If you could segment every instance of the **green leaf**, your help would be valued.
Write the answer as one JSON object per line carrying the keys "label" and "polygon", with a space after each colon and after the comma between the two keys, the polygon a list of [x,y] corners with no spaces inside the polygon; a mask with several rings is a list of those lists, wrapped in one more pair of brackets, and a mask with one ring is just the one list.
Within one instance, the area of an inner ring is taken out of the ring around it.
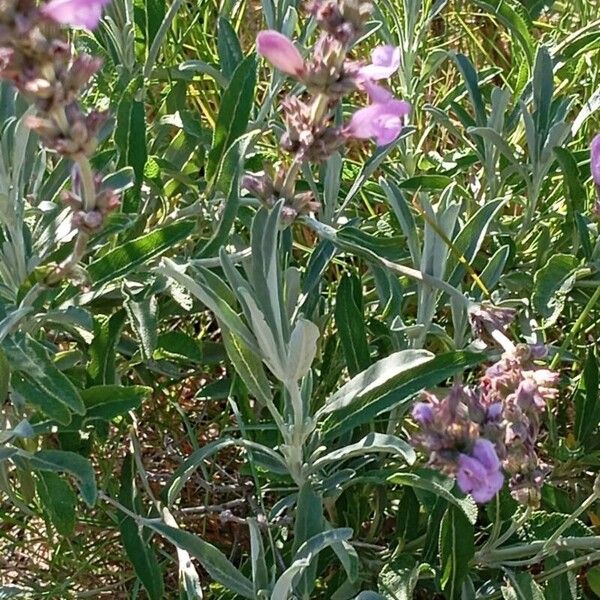
{"label": "green leaf", "polygon": [[402,456],[408,464],[413,464],[416,458],[413,448],[405,441],[395,436],[372,432],[358,442],[333,451],[315,460],[309,461],[311,474],[315,472],[328,464],[340,462],[356,456],[363,456],[369,453],[389,453]]}
{"label": "green leaf", "polygon": [[548,49],[544,46],[540,44],[534,65],[533,84],[533,89],[535,110],[535,121],[537,134],[545,138],[549,128],[551,108],[554,89],[554,82],[553,61]]}
{"label": "green leaf", "polygon": [[529,64],[533,64],[533,51],[535,44],[530,32],[532,25],[526,13],[517,2],[514,6],[507,0],[475,0],[475,4],[486,10],[501,21],[509,30],[520,45],[528,59]]}
{"label": "green leaf", "polygon": [[157,336],[158,322],[157,318],[158,304],[155,294],[139,300],[133,297],[128,297],[124,304],[126,310],[129,318],[130,325],[135,332],[139,341],[141,353],[145,361],[150,360],[152,356],[157,343]]}
{"label": "green leaf", "polygon": [[435,356],[427,350],[402,350],[378,361],[353,378],[328,399],[325,404],[317,413],[317,418],[347,407],[356,399],[362,397],[368,393],[372,393],[382,388],[386,391],[395,384],[395,379],[409,369],[432,360]]}
{"label": "green leaf", "polygon": [[[292,550],[295,555],[303,544],[323,530],[323,502],[320,496],[316,493],[311,484],[307,482],[300,489],[296,505],[296,515],[294,527],[294,540]],[[310,597],[313,590],[316,578],[318,564],[315,559],[302,575],[296,586],[302,597]]]}
{"label": "green leaf", "polygon": [[197,559],[211,577],[232,592],[244,598],[255,599],[252,582],[245,577],[225,556],[221,551],[211,544],[192,534],[169,526],[161,522],[152,520],[146,522],[148,527],[159,533],[173,544],[187,551],[192,556]]}
{"label": "green leaf", "polygon": [[231,78],[236,68],[243,60],[243,54],[237,34],[229,21],[223,17],[219,17],[218,22],[218,28],[217,45],[221,70],[227,78]]}
{"label": "green leaf", "polygon": [[[544,596],[545,600],[578,600],[579,598],[577,587],[577,576],[576,572],[570,571],[553,577],[547,581],[544,590]],[[544,570],[547,571],[562,567],[564,563],[572,558],[572,553],[568,552],[559,553],[555,556],[548,557],[544,562]]]}
{"label": "green leaf", "polygon": [[338,528],[321,532],[313,536],[301,545],[295,554],[294,561],[311,560],[321,551],[337,542],[350,540],[354,531],[350,528]]}
{"label": "green leaf", "polygon": [[599,360],[594,348],[589,348],[583,372],[576,395],[575,404],[576,412],[574,432],[577,440],[581,443],[586,442],[600,423],[600,393]]}
{"label": "green leaf", "polygon": [[287,364],[286,363],[285,374],[288,381],[297,381],[303,378],[309,372],[315,357],[317,350],[317,342],[320,335],[319,328],[309,320],[299,317],[292,331],[288,345]]}
{"label": "green leaf", "polygon": [[444,175],[427,175],[420,175],[404,180],[396,187],[401,190],[416,191],[422,191],[426,190],[435,191],[442,191],[452,183],[453,179]]}
{"label": "green leaf", "polygon": [[10,377],[10,366],[6,357],[4,350],[0,346],[0,403],[4,403],[7,397],[9,389]]}
{"label": "green leaf", "polygon": [[477,73],[471,61],[465,56],[459,53],[455,55],[453,52],[452,56],[465,82],[465,85],[475,111],[475,120],[476,124],[482,127],[487,126],[487,120],[484,102],[479,87],[479,81]]}
{"label": "green leaf", "polygon": [[252,396],[263,405],[271,404],[272,400],[272,395],[268,378],[267,378],[262,361],[243,341],[242,339],[231,332],[225,326],[221,330],[223,341],[228,355],[236,371]]}
{"label": "green leaf", "polygon": [[434,357],[426,351],[406,350],[395,353],[371,366],[340,389],[317,414],[317,418],[328,415],[321,426],[322,436],[324,440],[333,438],[358,426],[371,421],[379,415],[401,405],[407,408],[411,397],[422,389],[429,388],[439,384],[449,377],[481,362],[483,355],[467,352],[451,352]]}
{"label": "green leaf", "polygon": [[45,389],[37,385],[35,381],[21,373],[14,373],[11,380],[11,384],[13,392],[18,395],[29,405],[36,408],[46,416],[54,420],[63,425],[67,425],[71,423],[72,417],[71,411],[55,396],[46,393]]}
{"label": "green leaf", "polygon": [[[397,185],[390,181],[388,182],[381,178],[379,181],[380,185],[384,191],[389,202],[399,223],[408,245],[413,264],[420,264],[421,260],[421,246],[416,225],[413,214],[410,207],[410,203],[406,193],[401,190]],[[446,189],[447,185],[444,185],[442,189]]]}
{"label": "green leaf", "polygon": [[535,582],[530,573],[524,572],[513,573],[509,571],[506,571],[509,581],[507,585],[502,587],[502,593],[504,600],[545,600],[543,592],[540,586]]}
{"label": "green leaf", "polygon": [[378,584],[379,590],[386,600],[413,600],[415,590],[421,571],[430,568],[426,565],[419,565],[413,556],[406,554],[401,554],[394,558],[384,566],[378,577]]}
{"label": "green leaf", "polygon": [[556,253],[551,255],[548,261],[534,276],[534,285],[531,299],[534,310],[546,319],[545,325],[555,322],[562,311],[567,295],[574,283],[574,271],[578,263],[577,259],[571,255]]}
{"label": "green leaf", "polygon": [[459,260],[460,256],[467,264],[471,263],[477,254],[484,240],[489,227],[505,202],[504,198],[491,201],[486,202],[462,228],[456,237],[452,242],[452,246],[448,261],[447,271],[450,275],[447,282],[451,285],[456,286],[460,283],[465,273],[466,268],[463,262]]}
{"label": "green leaf", "polygon": [[5,341],[4,349],[14,371],[18,371],[19,375],[13,374],[13,384],[15,391],[22,394],[26,401],[40,409],[48,416],[66,424],[70,422],[69,410],[79,415],[85,414],[85,407],[78,391],[68,377],[56,368],[52,360],[48,357],[47,350],[44,346],[31,338],[22,336],[18,338],[12,338]]}
{"label": "green leaf", "polygon": [[118,379],[116,371],[116,348],[121,336],[121,332],[125,322],[126,314],[124,310],[119,310],[111,315],[109,318],[103,320],[97,319],[94,324],[94,338],[89,350],[90,358],[87,370],[91,383],[96,385],[109,384],[115,384]]}
{"label": "green leaf", "polygon": [[335,320],[349,373],[353,376],[367,368],[371,362],[364,316],[362,284],[360,278],[355,273],[347,273],[341,277],[336,295],[335,312]]}
{"label": "green leaf", "polygon": [[156,350],[152,353],[155,360],[168,359],[184,363],[195,365],[203,362],[204,356],[202,345],[199,340],[183,332],[174,330],[158,335]]}
{"label": "green leaf", "polygon": [[197,254],[201,257],[210,256],[223,250],[238,213],[240,202],[240,176],[243,172],[243,167],[246,155],[254,139],[261,131],[253,130],[235,140],[226,151],[215,176],[214,190],[223,197],[225,206],[220,216],[219,223],[212,237]]}
{"label": "green leaf", "polygon": [[254,55],[250,55],[240,62],[232,76],[229,84],[222,96],[211,148],[206,166],[206,180],[211,182],[219,170],[220,165],[228,149],[246,130],[254,100],[254,91],[256,80],[256,60]]}
{"label": "green leaf", "polygon": [[42,450],[32,455],[30,454],[23,454],[24,457],[28,459],[35,470],[57,472],[65,472],[73,476],[78,483],[81,495],[84,500],[89,506],[93,506],[96,500],[97,491],[94,471],[89,461],[80,455],[70,451],[54,450]]}
{"label": "green leaf", "polygon": [[144,398],[148,397],[152,392],[152,388],[144,386],[99,385],[94,386],[82,391],[81,395],[87,408],[85,419],[99,419],[108,421],[118,416],[139,408]]}
{"label": "green leaf", "polygon": [[60,535],[69,536],[73,533],[76,521],[75,510],[77,502],[77,498],[70,485],[55,473],[50,471],[38,473],[36,489],[42,505],[52,523]]}
{"label": "green leaf", "polygon": [[213,311],[219,320],[223,322],[226,326],[243,340],[249,348],[258,353],[256,341],[253,335],[236,312],[226,300],[214,292],[211,286],[206,285],[204,281],[197,282],[184,272],[180,266],[167,258],[163,258],[161,265],[155,270],[172,279],[195,296],[212,311]]}
{"label": "green leaf", "polygon": [[270,600],[288,600],[292,594],[294,589],[294,582],[303,571],[309,566],[310,562],[308,559],[303,559],[298,561],[294,561],[290,567],[283,572],[276,582],[271,593]]}
{"label": "green leaf", "polygon": [[265,557],[265,551],[261,534],[256,518],[247,518],[247,522],[249,527],[251,550],[252,576],[255,597],[259,597],[258,595],[260,591],[268,589],[270,580]]}
{"label": "green leaf", "polygon": [[135,176],[136,190],[133,194],[128,194],[124,202],[124,212],[136,212],[139,199],[139,190],[143,181],[144,173],[144,168],[147,158],[146,125],[145,109],[143,101],[137,99],[138,90],[141,84],[139,80],[132,82],[119,103],[116,116],[117,121],[114,136],[115,144],[120,149],[119,167],[132,166]]}
{"label": "green leaf", "polygon": [[436,480],[429,471],[421,470],[419,472],[413,473],[399,473],[390,477],[388,481],[395,484],[404,485],[430,492],[443,499],[460,509],[471,524],[474,524],[477,518],[478,510],[476,505],[470,496],[459,496],[455,494],[454,487],[454,482],[448,479],[446,485]]}
{"label": "green leaf", "polygon": [[195,227],[195,222],[186,221],[172,224],[158,229],[118,246],[90,264],[87,270],[90,277],[95,286],[100,286],[124,276],[143,264],[155,258],[189,236]]}
{"label": "green leaf", "polygon": [[199,468],[203,461],[223,449],[235,444],[235,440],[224,438],[209,443],[192,453],[176,470],[173,474],[169,482],[165,487],[162,494],[168,506],[172,505],[185,485],[190,476]]}
{"label": "green leaf", "polygon": [[473,559],[475,550],[474,541],[474,526],[467,518],[462,510],[450,503],[441,524],[439,549],[442,572],[441,577],[441,586],[449,600],[460,599],[463,581],[469,570],[469,563]]}
{"label": "green leaf", "polygon": [[[510,255],[510,245],[504,245],[499,248],[489,260],[479,276],[480,280],[488,291],[493,291],[501,278],[508,259]],[[481,298],[482,291],[477,285],[475,281],[472,286],[471,292],[477,299]]]}
{"label": "green leaf", "polygon": [[102,179],[102,186],[111,189],[116,193],[120,193],[132,187],[134,184],[135,173],[131,167],[124,167],[106,176]]}
{"label": "green leaf", "polygon": [[[136,574],[146,590],[150,600],[161,600],[164,596],[164,584],[157,556],[149,540],[148,535],[144,536],[144,530],[139,528],[135,520],[124,514],[119,517],[119,526],[122,542],[128,557],[134,568]],[[135,463],[132,455],[128,453],[123,462],[120,481],[119,502],[126,508],[133,512],[140,508],[135,485]]]}
{"label": "green leaf", "polygon": [[567,210],[567,214],[570,222],[575,226],[575,215],[585,212],[585,205],[587,194],[576,160],[572,153],[566,148],[555,147],[554,151],[563,175],[563,190],[564,188]]}
{"label": "green leaf", "polygon": [[600,564],[588,570],[586,575],[588,584],[594,593],[600,597]]}

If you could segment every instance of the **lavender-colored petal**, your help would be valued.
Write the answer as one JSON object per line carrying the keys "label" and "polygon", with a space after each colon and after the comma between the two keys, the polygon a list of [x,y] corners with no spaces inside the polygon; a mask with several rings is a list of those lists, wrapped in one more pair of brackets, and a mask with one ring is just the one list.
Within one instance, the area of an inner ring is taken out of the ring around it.
{"label": "lavender-colored petal", "polygon": [[[490,501],[503,485],[504,477],[499,468],[499,462],[492,443],[487,440],[478,440],[474,448],[478,458],[460,453],[458,462],[457,481],[461,490],[466,493],[470,493],[476,502],[483,503]],[[497,467],[497,468],[487,469],[488,466]],[[485,444],[478,444],[478,442],[488,442]]]}
{"label": "lavender-colored petal", "polygon": [[496,494],[501,490],[504,482],[504,477],[500,470],[488,476],[484,485],[472,491],[472,497],[476,502],[481,504],[486,503],[493,499]]}
{"label": "lavender-colored petal", "polygon": [[496,421],[501,419],[503,407],[501,402],[497,402],[492,404],[487,407],[487,418],[491,421]]}
{"label": "lavender-colored petal", "polygon": [[479,461],[468,455],[464,454],[460,454],[458,462],[458,468],[456,478],[459,486],[462,491],[466,493],[470,493],[478,489],[482,486],[488,475],[484,467]]}
{"label": "lavender-colored petal", "polygon": [[365,79],[365,80],[361,82],[361,85],[367,93],[370,99],[374,103],[385,103],[390,101],[394,99],[392,93],[385,88],[375,83],[369,79]]}
{"label": "lavender-colored petal", "polygon": [[58,23],[75,27],[79,27],[91,30],[95,29],[98,25],[102,16],[102,10],[106,5],[110,3],[110,0],[52,0],[41,7],[41,13],[46,17]]}
{"label": "lavender-colored petal", "polygon": [[373,80],[387,79],[396,72],[400,66],[401,59],[400,52],[400,48],[388,45],[375,48],[371,57],[372,63],[361,68],[360,73],[363,77]]}
{"label": "lavender-colored petal", "polygon": [[593,139],[591,145],[591,168],[592,178],[594,182],[597,186],[600,186],[600,134],[597,134]]}
{"label": "lavender-colored petal", "polygon": [[404,125],[404,117],[408,115],[410,111],[410,106],[407,102],[396,100],[391,100],[384,103],[375,103],[357,111],[354,113],[350,122],[346,129],[346,134],[361,139],[366,139],[371,138],[375,139],[377,145],[385,145],[390,143],[396,139],[400,134]]}
{"label": "lavender-colored petal", "polygon": [[275,67],[281,71],[290,75],[295,76],[301,75],[304,70],[304,61],[300,53],[289,38],[279,32],[271,30],[267,30],[259,33],[257,37],[257,52],[265,58]]}
{"label": "lavender-colored petal", "polygon": [[500,462],[497,455],[494,444],[488,440],[480,438],[475,443],[472,452],[472,456],[483,465],[488,473],[500,470]]}
{"label": "lavender-colored petal", "polygon": [[417,402],[414,407],[411,414],[415,422],[421,425],[424,425],[433,421],[433,411],[431,405],[427,403],[423,402]]}

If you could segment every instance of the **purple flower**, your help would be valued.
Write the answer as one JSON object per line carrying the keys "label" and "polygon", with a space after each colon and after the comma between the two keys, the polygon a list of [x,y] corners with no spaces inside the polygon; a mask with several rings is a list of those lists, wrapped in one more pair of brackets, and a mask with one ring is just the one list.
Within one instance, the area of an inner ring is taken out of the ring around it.
{"label": "purple flower", "polygon": [[277,31],[269,30],[259,32],[257,39],[257,52],[269,61],[274,67],[287,74],[297,77],[302,75],[304,71],[304,61],[301,55],[290,39]]}
{"label": "purple flower", "polygon": [[400,48],[389,45],[384,45],[374,49],[371,56],[372,63],[361,68],[360,75],[366,79],[375,80],[387,79],[397,71],[400,66],[401,59],[400,52]]}
{"label": "purple flower", "polygon": [[470,493],[476,502],[483,503],[490,501],[502,487],[504,478],[500,470],[500,462],[493,444],[489,440],[479,439],[475,442],[471,455],[460,454],[458,461],[457,482],[463,492]]}
{"label": "purple flower", "polygon": [[112,0],[52,0],[41,7],[41,13],[46,17],[58,23],[75,27],[81,27],[90,30],[95,29],[99,24],[102,14],[102,9]]}
{"label": "purple flower", "polygon": [[389,101],[393,99],[393,95],[390,91],[368,79],[360,81],[360,87],[366,91],[370,99],[374,103],[384,103]]}
{"label": "purple flower", "polygon": [[600,134],[597,134],[593,139],[591,145],[591,168],[592,178],[595,184],[600,187]]}
{"label": "purple flower", "polygon": [[399,136],[404,126],[404,119],[410,112],[410,103],[392,98],[388,98],[385,102],[376,102],[355,112],[345,130],[346,135],[361,139],[373,138],[379,146],[391,143]]}
{"label": "purple flower", "polygon": [[414,421],[420,425],[424,425],[433,421],[434,416],[432,408],[430,404],[425,402],[419,402],[415,404],[411,414],[414,420]]}

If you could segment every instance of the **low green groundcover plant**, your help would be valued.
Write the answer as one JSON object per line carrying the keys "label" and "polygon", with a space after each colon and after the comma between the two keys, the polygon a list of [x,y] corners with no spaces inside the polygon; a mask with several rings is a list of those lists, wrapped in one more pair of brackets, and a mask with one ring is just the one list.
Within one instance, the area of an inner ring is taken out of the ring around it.
{"label": "low green groundcover plant", "polygon": [[297,599],[350,600],[576,600],[600,596],[600,388],[597,338],[600,332],[600,134],[600,5],[597,1],[467,0],[226,0],[47,0],[0,0],[0,378],[1,598]]}

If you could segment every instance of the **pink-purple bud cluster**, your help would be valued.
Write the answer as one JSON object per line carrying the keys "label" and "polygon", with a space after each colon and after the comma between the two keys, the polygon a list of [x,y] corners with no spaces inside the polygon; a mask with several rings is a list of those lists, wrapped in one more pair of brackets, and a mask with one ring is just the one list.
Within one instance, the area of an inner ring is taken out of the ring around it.
{"label": "pink-purple bud cluster", "polygon": [[539,504],[541,487],[546,469],[539,459],[536,449],[540,428],[540,417],[545,409],[547,400],[557,396],[558,374],[535,363],[546,354],[543,347],[520,345],[511,352],[506,352],[498,362],[487,369],[476,387],[455,386],[443,398],[431,393],[425,393],[422,400],[413,407],[412,417],[419,429],[413,438],[414,444],[428,453],[430,465],[456,476],[459,487],[480,503],[489,502],[502,487],[505,473],[509,478],[509,487],[513,496],[521,503],[535,506]]}
{"label": "pink-purple bud cluster", "polygon": [[96,202],[95,206],[89,210],[84,210],[83,193],[83,187],[77,165],[75,164],[73,178],[73,190],[66,190],[62,192],[61,198],[64,204],[70,207],[73,212],[72,223],[79,229],[89,234],[93,233],[101,228],[107,215],[117,209],[120,203],[120,197],[110,188],[103,186],[101,177],[98,173],[94,178],[94,187]]}
{"label": "pink-purple bud cluster", "polygon": [[[84,111],[78,100],[81,94],[101,65],[101,60],[87,54],[76,55],[59,25],[72,25],[90,29],[98,25],[102,9],[109,0],[53,0],[39,7],[31,0],[0,0],[0,78],[11,82],[26,99],[36,107],[37,113],[26,118],[28,126],[37,133],[45,146],[76,163],[86,161],[95,152],[98,133],[107,120],[107,113],[98,110]],[[77,191],[67,193],[67,203],[74,208],[73,225],[86,232],[100,228],[106,214],[118,206],[118,198],[111,192],[87,185],[87,195],[95,191],[96,196],[82,201]],[[87,173],[87,177],[92,180],[95,175]]]}
{"label": "pink-purple bud cluster", "polygon": [[[265,58],[277,69],[302,84],[306,90],[306,97],[289,96],[281,102],[286,129],[280,141],[281,148],[292,156],[296,169],[303,163],[322,163],[351,138],[372,139],[379,145],[386,145],[396,140],[404,128],[406,119],[410,112],[410,105],[406,102],[395,99],[389,90],[375,82],[391,77],[400,67],[400,49],[392,46],[382,46],[374,50],[369,65],[348,58],[349,49],[362,32],[372,11],[372,4],[364,0],[314,0],[308,3],[308,10],[322,31],[306,58],[289,38],[276,31],[261,31],[257,37],[257,52]],[[285,185],[275,186],[272,179],[256,184],[257,180],[266,176],[246,178],[244,186],[252,193],[258,186],[269,190],[268,198],[284,198],[286,207],[293,213],[299,214],[316,206],[315,200],[303,198],[300,206],[297,201],[294,177],[285,177]],[[366,93],[370,101],[369,105],[356,111],[347,123],[338,127],[333,121],[334,110],[344,96],[355,91]],[[256,195],[264,201],[263,195]]]}

